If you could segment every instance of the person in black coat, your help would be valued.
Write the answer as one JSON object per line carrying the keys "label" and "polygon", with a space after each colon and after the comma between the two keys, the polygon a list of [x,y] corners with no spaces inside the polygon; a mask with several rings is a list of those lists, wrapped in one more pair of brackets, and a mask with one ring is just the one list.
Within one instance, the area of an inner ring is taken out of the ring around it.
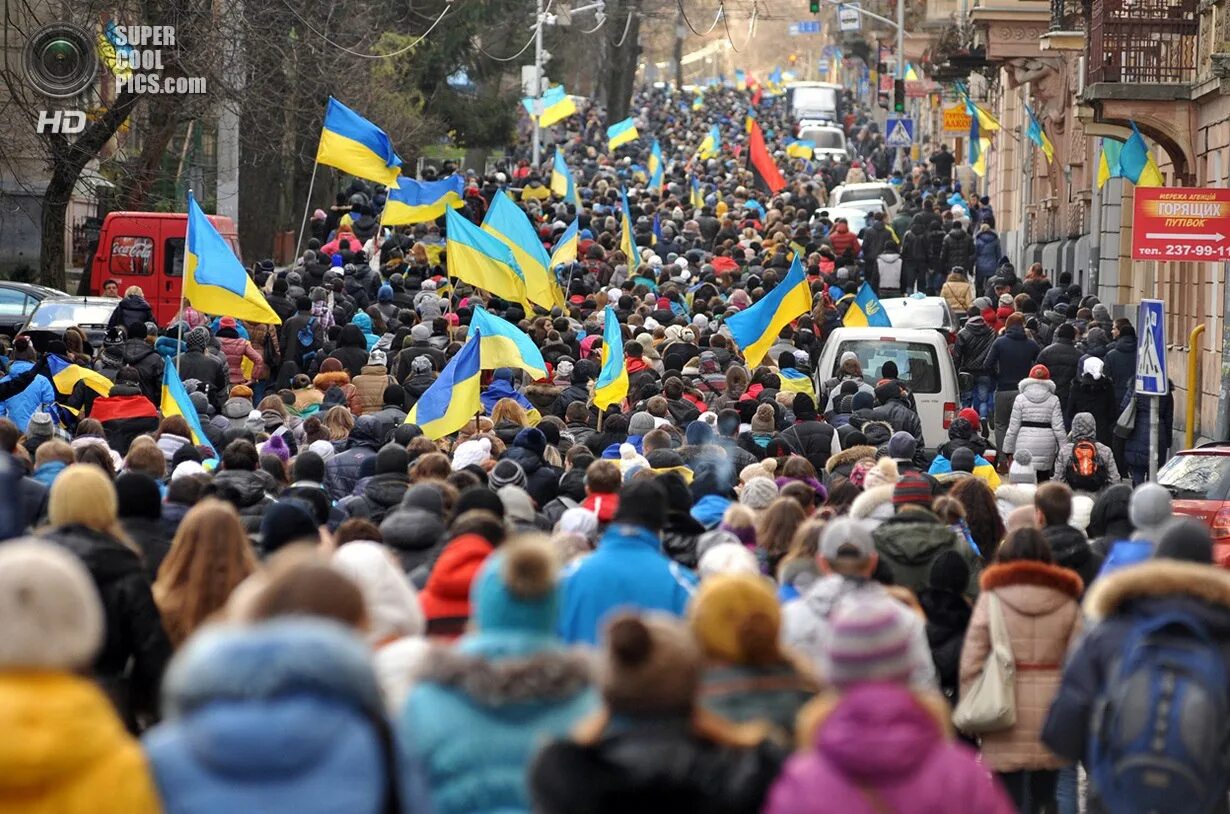
{"label": "person in black coat", "polygon": [[118,515],[124,531],[141,548],[144,567],[151,584],[156,579],[159,567],[171,547],[171,536],[162,521],[162,496],[157,482],[150,476],[141,472],[129,471],[121,474],[116,478],[115,485],[118,498]]}
{"label": "person in black coat", "polygon": [[954,220],[951,229],[944,237],[940,257],[940,268],[946,273],[950,273],[953,268],[959,266],[966,269],[974,268],[975,248],[973,238],[962,226],[960,222]]}
{"label": "person in black coat", "polygon": [[902,392],[900,385],[895,380],[883,383],[875,389],[876,400],[879,404],[871,413],[873,420],[887,422],[893,430],[908,432],[921,442],[924,438],[920,417],[908,405],[906,396]]}
{"label": "person in black coat", "polygon": [[126,290],[125,295],[112,313],[108,323],[108,327],[121,327],[128,331],[131,337],[131,327],[138,324],[144,325],[150,322],[155,322],[152,310],[145,298],[142,289],[137,286],[131,286]]}
{"label": "person in black coat", "polygon": [[[1051,380],[1055,383],[1056,393],[1067,417],[1067,403],[1073,381],[1077,378],[1079,360],[1082,355],[1075,345],[1076,328],[1068,322],[1057,326],[1052,343],[1041,350],[1037,358],[1037,363],[1045,365],[1049,370]],[[1070,428],[1070,420],[1065,418],[1066,425]]]}
{"label": "person in black coat", "polygon": [[337,358],[352,379],[361,374],[363,366],[367,364],[369,356],[366,338],[358,325],[352,324],[342,326],[338,341],[338,347],[329,354],[330,358]]}
{"label": "person in black coat", "polygon": [[358,418],[348,440],[346,449],[336,455],[327,462],[324,486],[334,500],[340,500],[352,494],[356,485],[360,478],[374,473],[374,462],[383,441],[380,422],[373,415],[363,415]]}
{"label": "person in black coat", "polygon": [[558,496],[559,482],[564,470],[548,465],[544,460],[547,444],[546,438],[542,431],[533,427],[528,427],[521,430],[516,434],[511,446],[507,449],[504,457],[519,463],[526,475],[525,489],[540,508]]}
{"label": "person in black coat", "polygon": [[1112,445],[1113,429],[1119,414],[1119,409],[1114,397],[1114,387],[1103,371],[1104,365],[1101,359],[1095,356],[1088,356],[1084,360],[1082,373],[1070,384],[1068,397],[1064,410],[1065,423],[1070,429],[1073,416],[1082,412],[1090,413],[1093,417],[1096,425],[1096,440],[1108,447]]}
{"label": "person in black coat", "polygon": [[1072,507],[1072,491],[1064,484],[1053,481],[1040,485],[1035,493],[1034,503],[1040,528],[1051,548],[1055,564],[1074,571],[1081,577],[1087,590],[1101,569],[1103,558],[1092,549],[1082,531],[1069,525]]}
{"label": "person in black coat", "polygon": [[220,411],[226,401],[229,383],[229,371],[226,363],[204,353],[209,344],[210,336],[208,329],[202,326],[193,329],[184,334],[185,350],[177,360],[179,373],[181,381],[195,379],[202,383],[209,398],[215,409]]}
{"label": "person in black coat", "polygon": [[155,404],[160,404],[164,366],[164,360],[146,340],[147,333],[145,323],[135,323],[128,332],[129,337],[121,347],[121,354],[124,365],[133,367],[138,374],[141,392]]}
{"label": "person in black coat", "polygon": [[964,639],[972,614],[972,607],[966,595],[971,570],[963,557],[955,551],[946,551],[933,560],[927,586],[918,592],[918,599],[926,618],[926,632],[940,688],[947,699],[955,706],[958,699],[960,655]]}
{"label": "person in black coat", "polygon": [[1041,350],[1036,342],[1026,335],[1024,327],[1024,316],[1018,312],[1008,316],[1005,331],[992,345],[985,362],[985,370],[995,373],[996,381],[994,420],[996,437],[996,448],[1001,450],[1010,419],[1013,404],[1019,392],[1019,383],[1028,376]]}
{"label": "person in black coat", "polygon": [[806,393],[796,393],[791,407],[795,418],[795,424],[784,430],[780,435],[796,453],[806,458],[818,472],[824,472],[830,456],[841,451],[841,447],[837,433],[833,426],[819,417],[811,395]]}
{"label": "person in black coat", "polygon": [[1134,389],[1136,369],[1137,337],[1134,329],[1129,325],[1124,325],[1117,330],[1115,339],[1110,345],[1105,357],[1105,374],[1112,382],[1116,404],[1123,403],[1125,393],[1130,389]]}

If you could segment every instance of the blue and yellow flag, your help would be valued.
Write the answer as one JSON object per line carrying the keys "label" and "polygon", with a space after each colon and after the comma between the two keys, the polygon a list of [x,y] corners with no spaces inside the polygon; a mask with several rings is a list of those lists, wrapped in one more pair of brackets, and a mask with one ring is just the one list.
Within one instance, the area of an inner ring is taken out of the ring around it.
{"label": "blue and yellow flag", "polygon": [[769,77],[769,85],[774,88],[781,86],[783,81],[782,69],[778,65],[771,73]]}
{"label": "blue and yellow flag", "polygon": [[760,300],[748,308],[728,318],[726,322],[735,343],[742,352],[749,369],[759,364],[771,346],[776,342],[783,327],[812,308],[812,296],[801,262],[797,256],[793,260],[789,272],[782,281]]}
{"label": "blue and yellow flag", "polygon": [[106,24],[103,31],[99,36],[97,44],[97,51],[100,59],[108,70],[117,78],[126,78],[132,75],[132,68],[128,58],[134,49],[119,34],[115,20],[109,20]]}
{"label": "blue and yellow flag", "polygon": [[578,220],[574,219],[557,241],[553,248],[550,259],[550,268],[558,281],[558,268],[562,265],[570,265],[577,261],[579,248],[579,225]]}
{"label": "blue and yellow flag", "polygon": [[735,69],[735,88],[738,90],[745,90],[747,87],[746,72],[742,69]]}
{"label": "blue and yellow flag", "polygon": [[1041,149],[1047,159],[1048,163],[1054,161],[1054,146],[1045,132],[1031,105],[1025,105],[1029,120],[1027,131],[1028,138]]}
{"label": "blue and yellow flag", "polygon": [[704,109],[704,96],[698,91],[694,98],[691,106],[693,111],[699,111]]}
{"label": "blue and yellow flag", "polygon": [[815,143],[813,140],[795,140],[787,144],[786,149],[787,155],[794,158],[811,159],[814,153]]}
{"label": "blue and yellow flag", "polygon": [[655,137],[652,147],[648,163],[648,169],[650,174],[649,183],[649,187],[650,191],[661,193],[664,182],[664,174],[665,168],[663,154],[659,142]]}
{"label": "blue and yellow flag", "polygon": [[525,280],[526,292],[530,301],[548,310],[557,305],[563,307],[563,298],[549,269],[550,258],[528,217],[512,200],[503,189],[495,193],[481,229],[501,241],[510,249]]}
{"label": "blue and yellow flag", "polygon": [[113,382],[102,374],[80,365],[71,363],[59,356],[49,354],[48,361],[51,380],[57,392],[64,395],[70,395],[78,382],[83,382],[101,396],[109,396]]}
{"label": "blue and yellow flag", "polygon": [[573,99],[566,92],[562,84],[549,89],[542,97],[543,111],[539,124],[543,127],[549,127],[577,112],[577,108]]}
{"label": "blue and yellow flag", "polygon": [[630,213],[630,209],[625,190],[621,186],[621,211],[620,226],[621,230],[620,247],[628,260],[628,275],[632,276],[636,272],[641,260],[640,254],[636,247]]}
{"label": "blue and yellow flag", "polygon": [[655,211],[653,216],[652,225],[652,230],[653,240],[652,245],[657,245],[657,243],[663,240],[663,234],[661,226],[660,213]]}
{"label": "blue and yellow flag", "polygon": [[464,178],[457,173],[435,181],[422,182],[406,177],[398,177],[397,187],[388,189],[386,204],[381,219],[381,224],[385,226],[397,226],[434,221],[443,215],[446,208],[463,208]]}
{"label": "blue and yellow flag", "polygon": [[395,151],[388,135],[378,127],[331,96],[327,105],[315,162],[334,167],[357,177],[391,186],[397,181],[402,161]]}
{"label": "blue and yellow flag", "polygon": [[843,319],[843,326],[848,327],[891,327],[891,321],[888,316],[874,291],[868,282],[864,280]]}
{"label": "blue and yellow flag", "polygon": [[1149,187],[1164,186],[1164,179],[1156,162],[1135,122],[1131,121],[1132,134],[1123,145],[1119,158],[1121,176],[1133,182],[1136,186]]}
{"label": "blue and yellow flag", "polygon": [[639,137],[639,133],[637,129],[633,117],[628,118],[607,128],[608,142],[609,149],[613,151],[620,146],[635,140]]}
{"label": "blue and yellow flag", "polygon": [[550,184],[550,188],[553,193],[564,200],[572,203],[579,208],[582,206],[572,174],[566,163],[564,155],[561,149],[557,147],[555,151]]}
{"label": "blue and yellow flag", "polygon": [[1098,164],[1097,183],[1100,189],[1110,178],[1122,176],[1120,161],[1123,143],[1109,138],[1102,138]]}
{"label": "blue and yellow flag", "polygon": [[523,304],[530,312],[525,278],[511,249],[500,240],[476,226],[452,208],[445,211],[447,264],[449,275],[509,301]]}
{"label": "blue and yellow flag", "polygon": [[781,389],[811,395],[815,401],[815,391],[811,378],[793,368],[781,368],[779,372],[779,380]]}
{"label": "blue and yellow flag", "polygon": [[602,411],[626,398],[629,387],[629,381],[624,354],[622,333],[613,307],[607,306],[604,313],[604,322],[602,356],[602,363],[599,375],[595,384],[593,402]]}
{"label": "blue and yellow flag", "polygon": [[525,370],[535,379],[545,378],[547,374],[546,363],[541,352],[530,337],[516,326],[488,312],[481,306],[474,306],[470,329],[481,336],[480,365],[482,369],[517,368]]}
{"label": "blue and yellow flag", "polygon": [[704,160],[715,157],[720,154],[721,144],[721,135],[720,130],[717,124],[713,124],[708,133],[698,148],[698,155],[700,159]]}
{"label": "blue and yellow flag", "polygon": [[185,419],[191,431],[195,445],[208,447],[216,456],[217,452],[204,433],[199,416],[181,381],[174,363],[168,360],[164,367],[160,408],[164,418],[178,414]]}
{"label": "blue and yellow flag", "polygon": [[208,315],[225,315],[249,322],[272,324],[281,324],[281,320],[268,304],[260,289],[248,274],[230,247],[217,231],[189,192],[183,285],[183,295],[195,309]]}
{"label": "blue and yellow flag", "polygon": [[428,439],[437,440],[458,431],[483,410],[480,396],[481,386],[480,347],[482,338],[476,330],[469,340],[448,363],[438,377],[419,399],[405,419],[405,423],[417,425]]}
{"label": "blue and yellow flag", "polygon": [[690,186],[690,204],[695,209],[701,209],[704,205],[704,195],[700,184],[697,178],[692,176]]}

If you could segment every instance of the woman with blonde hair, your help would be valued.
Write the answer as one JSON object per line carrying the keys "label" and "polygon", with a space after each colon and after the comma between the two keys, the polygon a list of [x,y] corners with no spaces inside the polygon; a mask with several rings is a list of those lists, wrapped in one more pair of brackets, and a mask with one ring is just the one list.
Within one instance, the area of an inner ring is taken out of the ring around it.
{"label": "woman with blonde hair", "polygon": [[339,405],[331,408],[325,413],[323,423],[331,441],[345,441],[349,436],[355,425],[355,418],[352,412],[346,407]]}
{"label": "woman with blonde hair", "polygon": [[142,435],[134,439],[124,459],[124,471],[145,473],[157,481],[165,479],[167,472],[167,460],[163,451],[151,437]]}
{"label": "woman with blonde hair", "polygon": [[93,676],[111,696],[132,729],[138,713],[156,714],[158,686],[171,651],[138,549],[122,530],[118,517],[118,497],[112,481],[100,467],[86,464],[73,464],[61,473],[50,490],[48,508],[50,526],[39,535],[74,554],[89,571],[101,595],[106,623],[104,643],[93,663]]}
{"label": "woman with blonde hair", "polygon": [[515,400],[511,398],[503,398],[496,402],[491,412],[494,432],[507,446],[511,446],[518,432],[530,425],[530,419],[525,409]]}
{"label": "woman with blonde hair", "polygon": [[142,288],[133,284],[125,290],[124,295],[110,317],[107,328],[122,327],[127,333],[132,325],[155,322],[152,310],[144,295]]}
{"label": "woman with blonde hair", "polygon": [[217,499],[206,499],[192,507],[181,521],[170,550],[160,569],[153,587],[153,595],[161,613],[164,628],[173,646],[177,648],[214,613],[223,608],[235,587],[257,569],[257,563],[237,512],[231,504]]}

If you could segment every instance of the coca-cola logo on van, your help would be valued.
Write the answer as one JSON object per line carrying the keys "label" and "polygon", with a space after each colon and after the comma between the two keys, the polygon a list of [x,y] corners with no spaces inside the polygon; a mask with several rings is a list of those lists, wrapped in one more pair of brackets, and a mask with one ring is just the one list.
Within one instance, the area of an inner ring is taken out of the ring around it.
{"label": "coca-cola logo on van", "polygon": [[149,274],[152,269],[153,241],[145,237],[117,237],[112,240],[111,255],[111,272],[118,275],[127,274]]}

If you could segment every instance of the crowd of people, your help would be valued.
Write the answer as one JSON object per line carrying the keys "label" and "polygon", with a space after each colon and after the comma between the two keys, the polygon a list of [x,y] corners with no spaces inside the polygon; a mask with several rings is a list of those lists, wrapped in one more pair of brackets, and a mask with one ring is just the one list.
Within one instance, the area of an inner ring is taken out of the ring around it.
{"label": "crowd of people", "polygon": [[[1213,565],[1209,529],[1173,516],[1170,493],[1148,482],[1147,403],[1133,396],[1134,330],[1061,275],[1054,286],[1036,265],[1020,280],[1000,250],[989,205],[960,189],[947,148],[905,165],[852,97],[844,98],[849,160],[790,158],[784,150],[793,128],[780,96],[718,88],[696,95],[648,87],[633,101],[641,140],[608,152],[601,110],[589,107],[555,133],[576,178],[580,207],[549,192],[548,169],[523,160],[485,176],[467,172],[463,214],[478,223],[497,190],[513,192],[548,249],[578,219],[579,261],[558,272],[567,307],[532,313],[450,277],[443,221],[381,230],[382,190],[357,182],[312,219],[309,247],[288,269],[263,260],[250,271],[283,323],[276,327],[185,310],[159,327],[139,287],[129,287],[100,348],[73,327],[41,357],[25,338],[6,345],[0,428],[0,708],[0,810],[18,812],[627,812],[1052,812],[1226,811],[1230,577]],[[941,295],[964,320],[951,354],[971,385],[942,445],[927,448],[909,384],[895,369],[863,370],[853,353],[818,371],[819,354],[864,279],[886,295]],[[456,433],[432,440],[406,417],[457,353],[478,305],[520,327],[543,353],[547,376],[506,368],[483,372],[482,411]],[[749,367],[725,321],[773,291],[798,253],[807,273],[814,308],[784,329],[761,363]],[[862,178],[885,179],[900,191],[900,213],[873,215],[859,235],[824,208],[834,186]],[[593,404],[607,308],[622,328],[628,396],[602,411]],[[749,108],[771,144],[789,187],[772,195],[756,187],[745,165]],[[163,366],[176,365],[202,427],[160,411]],[[60,388],[48,356],[103,374],[114,386]],[[648,190],[648,144],[656,137],[667,160],[663,189]],[[621,250],[620,191],[627,188],[637,258]],[[700,160],[696,147],[715,124],[722,137],[717,157]]]}

